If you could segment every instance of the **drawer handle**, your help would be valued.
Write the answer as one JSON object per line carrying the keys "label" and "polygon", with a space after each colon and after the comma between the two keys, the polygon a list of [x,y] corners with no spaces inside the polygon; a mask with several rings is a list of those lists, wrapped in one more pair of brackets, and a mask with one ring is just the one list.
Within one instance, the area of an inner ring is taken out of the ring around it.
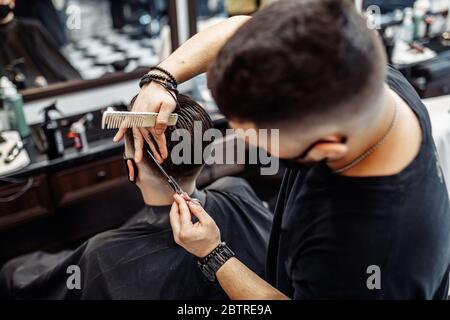
{"label": "drawer handle", "polygon": [[101,180],[105,179],[107,174],[106,175],[106,171],[102,170],[101,170],[97,172],[97,180]]}
{"label": "drawer handle", "polygon": [[[34,181],[35,180],[31,177],[29,178],[28,178],[25,185],[18,191],[14,194],[10,195],[6,197],[1,197],[0,199],[0,203],[6,203],[11,202],[19,198],[32,188]],[[15,184],[20,184],[19,180],[11,178],[1,178],[0,180],[10,183]]]}

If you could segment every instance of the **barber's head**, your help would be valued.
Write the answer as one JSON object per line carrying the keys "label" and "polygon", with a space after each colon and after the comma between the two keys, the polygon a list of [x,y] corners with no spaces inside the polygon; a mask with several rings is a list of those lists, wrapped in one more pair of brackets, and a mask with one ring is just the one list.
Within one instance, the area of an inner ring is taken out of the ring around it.
{"label": "barber's head", "polygon": [[15,6],[15,0],[0,0],[0,23],[5,22],[3,21],[8,21],[14,16],[13,11],[13,10]]}
{"label": "barber's head", "polygon": [[272,155],[301,162],[317,162],[325,159],[334,160],[344,157],[348,150],[345,140],[358,134],[381,113],[382,97],[386,67],[384,50],[374,30],[369,30],[364,19],[356,11],[352,2],[344,0],[285,0],[275,2],[257,13],[245,24],[236,33],[221,50],[217,58],[208,71],[208,82],[214,97],[220,109],[230,121],[233,128],[280,128],[280,146],[267,146]]}
{"label": "barber's head", "polygon": [[[194,152],[199,152],[203,153],[210,143],[209,141],[202,141],[203,133],[214,126],[206,110],[188,96],[178,93],[177,98],[179,106],[175,108],[174,113],[178,114],[178,120],[175,126],[169,126],[165,132],[169,156],[161,165],[169,175],[173,176],[179,183],[189,183],[196,179],[204,164],[204,160],[201,156],[201,163],[194,161]],[[126,161],[128,172],[133,176],[138,177],[135,181],[139,187],[143,183],[154,181],[160,182],[163,177],[154,162],[145,151],[143,161],[133,166],[133,161]],[[126,158],[133,158],[135,149],[132,130],[130,128],[125,135],[125,154]],[[176,161],[172,161],[172,155],[184,157],[183,152],[190,148],[189,156],[185,157],[183,162]],[[130,111],[136,98],[135,96],[129,105]],[[144,147],[148,149],[147,143]],[[198,146],[202,150],[197,150]],[[171,152],[176,148],[175,152]],[[196,134],[193,133],[197,130]],[[178,144],[185,143],[182,145]]]}

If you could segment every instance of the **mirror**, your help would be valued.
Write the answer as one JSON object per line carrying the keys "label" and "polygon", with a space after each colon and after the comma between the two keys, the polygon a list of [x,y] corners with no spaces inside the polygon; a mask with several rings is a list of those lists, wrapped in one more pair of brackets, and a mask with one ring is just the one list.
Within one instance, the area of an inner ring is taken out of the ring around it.
{"label": "mirror", "polygon": [[6,76],[13,81],[19,90],[25,90],[57,86],[68,82],[77,83],[81,81],[106,78],[118,73],[124,75],[141,70],[140,75],[151,66],[159,63],[165,45],[170,44],[170,33],[167,0],[0,0],[0,37],[2,45],[0,49],[0,76]]}

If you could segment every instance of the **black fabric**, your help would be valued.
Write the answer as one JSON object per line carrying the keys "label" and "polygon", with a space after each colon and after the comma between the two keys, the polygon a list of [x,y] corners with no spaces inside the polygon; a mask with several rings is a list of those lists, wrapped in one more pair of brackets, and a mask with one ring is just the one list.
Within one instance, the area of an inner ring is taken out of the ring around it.
{"label": "black fabric", "polygon": [[25,59],[24,66],[22,70],[26,77],[26,87],[33,87],[36,76],[42,76],[46,79],[48,83],[52,83],[76,79],[81,79],[79,74],[62,54],[54,41],[38,21],[19,18],[15,18],[10,22],[0,26],[0,38],[2,44],[0,48],[0,75],[7,75],[5,68],[15,60],[21,58]]}
{"label": "black fabric", "polygon": [[65,32],[65,24],[63,18],[63,14],[57,11],[54,6],[52,0],[17,0],[14,10],[15,16],[20,17],[39,20],[52,37],[52,38],[60,48],[67,43],[67,38]]}
{"label": "black fabric", "polygon": [[[202,275],[193,256],[174,243],[169,221],[169,206],[161,207],[146,207],[120,228],[102,233],[92,238],[75,250],[54,254],[39,252],[14,259],[6,264],[0,273],[0,298],[15,299],[225,299],[226,295],[218,284],[211,283]],[[192,195],[203,203],[206,210],[213,216],[221,231],[222,238],[232,248],[238,258],[259,275],[263,275],[266,252],[272,215],[263,205],[251,188],[244,180],[236,178],[222,178],[201,192],[197,192]],[[69,265],[79,265],[81,272],[81,290],[68,290],[66,284],[68,276],[66,272]]]}
{"label": "black fabric", "polygon": [[[285,174],[276,208],[268,255],[267,277],[270,282],[287,295],[296,299],[447,299],[450,258],[450,210],[448,196],[432,138],[430,121],[426,109],[414,90],[400,73],[389,68],[387,84],[403,98],[415,113],[422,127],[423,137],[418,156],[401,172],[392,176],[374,177],[347,177],[335,174],[324,164],[305,171],[288,170]],[[366,281],[373,272],[367,273],[367,268],[373,264],[380,268],[381,289],[368,290]]]}

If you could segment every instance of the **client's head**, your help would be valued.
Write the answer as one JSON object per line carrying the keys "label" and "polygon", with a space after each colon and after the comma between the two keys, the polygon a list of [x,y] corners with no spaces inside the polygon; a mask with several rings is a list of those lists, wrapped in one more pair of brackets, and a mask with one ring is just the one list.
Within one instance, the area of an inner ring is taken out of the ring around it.
{"label": "client's head", "polygon": [[[198,104],[189,97],[182,94],[177,95],[178,104],[174,111],[179,116],[176,125],[167,127],[165,133],[167,144],[168,156],[161,165],[167,173],[173,177],[183,188],[187,192],[189,192],[189,188],[195,186],[195,180],[199,174],[204,164],[204,160],[202,156],[200,161],[194,161],[194,152],[203,152],[212,141],[203,141],[203,133],[207,130],[213,127],[212,121],[207,112]],[[143,161],[133,164],[133,161],[127,160],[126,163],[129,174],[135,177],[134,181],[141,190],[144,196],[144,201],[148,191],[171,195],[173,191],[165,181],[157,166],[147,153],[149,148],[146,143]],[[135,151],[133,133],[131,129],[126,131],[125,139],[125,159],[132,159]],[[175,161],[172,156],[180,156],[183,161]],[[130,103],[129,109],[131,109],[136,98],[135,96]],[[187,158],[183,153],[188,148],[190,148]],[[193,148],[197,148],[201,147],[201,151]]]}

